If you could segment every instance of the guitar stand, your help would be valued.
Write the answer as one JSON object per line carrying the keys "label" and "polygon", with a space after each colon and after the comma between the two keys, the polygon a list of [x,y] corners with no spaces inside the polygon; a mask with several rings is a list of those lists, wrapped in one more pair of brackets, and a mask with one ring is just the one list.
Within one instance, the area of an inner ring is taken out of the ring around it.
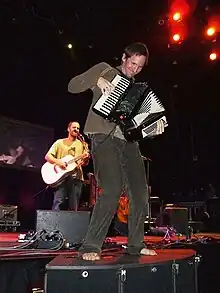
{"label": "guitar stand", "polygon": [[168,227],[167,226],[167,230],[162,241],[166,241],[170,242],[171,240],[172,233],[170,228]]}

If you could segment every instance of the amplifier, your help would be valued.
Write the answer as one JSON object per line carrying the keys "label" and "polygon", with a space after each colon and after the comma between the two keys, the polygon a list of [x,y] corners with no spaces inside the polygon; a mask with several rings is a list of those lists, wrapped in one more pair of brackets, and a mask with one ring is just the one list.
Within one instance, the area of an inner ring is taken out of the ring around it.
{"label": "amplifier", "polygon": [[73,244],[74,245],[82,243],[87,231],[90,219],[90,211],[61,211],[41,210],[37,210],[36,221],[36,232],[44,230],[48,232],[52,232],[57,231],[61,232],[67,243]]}
{"label": "amplifier", "polygon": [[179,233],[188,236],[189,232],[188,212],[188,209],[184,207],[180,207],[169,205],[168,205],[164,208],[162,219],[163,217],[163,225],[167,225],[173,227],[174,227],[178,234]]}

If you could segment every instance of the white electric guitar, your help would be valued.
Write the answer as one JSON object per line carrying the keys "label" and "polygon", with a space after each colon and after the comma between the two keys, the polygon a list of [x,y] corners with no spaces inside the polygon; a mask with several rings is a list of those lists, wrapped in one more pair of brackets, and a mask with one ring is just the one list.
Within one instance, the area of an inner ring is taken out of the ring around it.
{"label": "white electric guitar", "polygon": [[73,174],[76,170],[78,168],[84,163],[84,159],[88,158],[88,154],[87,153],[76,157],[71,156],[73,155],[67,155],[65,156],[60,160],[66,163],[66,168],[64,169],[55,164],[54,164],[47,162],[41,167],[41,173],[43,181],[48,185],[52,187],[56,187],[63,182],[63,181],[68,175]]}

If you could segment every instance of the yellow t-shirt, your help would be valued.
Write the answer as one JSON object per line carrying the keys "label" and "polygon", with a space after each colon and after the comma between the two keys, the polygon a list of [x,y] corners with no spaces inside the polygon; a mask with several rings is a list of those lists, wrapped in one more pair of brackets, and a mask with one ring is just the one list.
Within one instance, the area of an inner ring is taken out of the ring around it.
{"label": "yellow t-shirt", "polygon": [[[81,141],[77,139],[72,142],[71,142],[64,138],[65,139],[59,139],[53,143],[53,144],[49,150],[48,153],[55,157],[56,159],[60,159],[67,155],[71,155],[75,157],[79,156],[84,153],[87,152],[88,152],[88,145],[86,142],[82,143]],[[81,166],[79,169],[78,167],[76,173],[73,174],[73,176],[77,178],[77,179],[84,180],[83,176],[83,172]]]}

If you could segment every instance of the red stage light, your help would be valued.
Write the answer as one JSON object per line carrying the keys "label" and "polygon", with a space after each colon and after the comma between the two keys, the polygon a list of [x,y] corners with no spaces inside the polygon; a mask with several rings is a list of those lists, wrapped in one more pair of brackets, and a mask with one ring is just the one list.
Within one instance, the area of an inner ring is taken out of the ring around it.
{"label": "red stage light", "polygon": [[211,36],[215,35],[216,31],[215,27],[209,27],[206,31],[207,36]]}
{"label": "red stage light", "polygon": [[180,12],[176,12],[172,15],[174,16],[172,17],[174,21],[181,21],[182,20],[182,16]]}
{"label": "red stage light", "polygon": [[173,39],[175,42],[179,42],[181,39],[181,35],[178,33],[176,33],[173,35]]}
{"label": "red stage light", "polygon": [[217,59],[217,53],[216,52],[212,52],[209,56],[209,58],[212,62],[213,61]]}
{"label": "red stage light", "polygon": [[172,1],[169,6],[169,10],[171,15],[172,15],[172,19],[175,21],[179,21],[186,17],[189,13],[190,7],[187,0],[172,0]]}
{"label": "red stage light", "polygon": [[187,31],[188,33],[187,26],[188,25],[185,21],[185,19],[188,15],[189,11],[189,7],[187,3],[187,0],[172,0],[172,3],[170,3],[169,21],[170,39],[171,43],[175,43],[177,44],[183,41],[187,36]]}

